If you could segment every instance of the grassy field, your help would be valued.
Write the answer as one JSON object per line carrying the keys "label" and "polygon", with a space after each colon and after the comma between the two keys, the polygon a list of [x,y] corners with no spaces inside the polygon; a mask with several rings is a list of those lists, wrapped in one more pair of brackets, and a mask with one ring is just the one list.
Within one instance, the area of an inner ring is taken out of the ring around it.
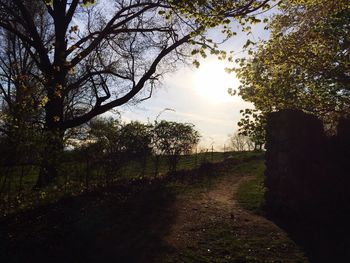
{"label": "grassy field", "polygon": [[[87,167],[86,162],[66,161],[59,168],[59,175],[55,183],[56,185],[60,185],[69,184],[67,185],[86,183],[87,176],[90,183],[104,181],[106,177],[104,173],[104,168],[100,166]],[[25,166],[8,168],[0,168],[0,186],[1,192],[15,192],[31,190],[37,180],[39,168],[35,166],[30,166]],[[112,172],[110,180],[139,178],[141,176],[146,176],[146,177],[158,175],[159,176],[166,174],[169,170],[167,160],[165,156],[160,156],[157,165],[155,156],[149,156],[146,160],[145,166],[141,161],[129,161],[121,167]],[[201,153],[190,155],[186,155],[181,157],[177,166],[177,170],[188,169],[192,169],[197,167],[204,162],[212,162],[214,163],[223,161],[226,155],[239,155],[239,153],[207,152],[209,153]],[[158,170],[156,167],[158,164]]]}
{"label": "grassy field", "polygon": [[[104,168],[99,166],[89,167],[83,162],[64,162],[61,166],[59,172],[59,176],[52,185],[39,191],[32,191],[38,176],[39,168],[34,166],[16,167],[11,169],[3,168],[0,174],[0,214],[4,215],[16,211],[34,207],[55,201],[65,196],[75,196],[87,191],[106,186],[114,182],[151,177],[158,177],[166,175],[169,170],[166,157],[159,157],[157,173],[156,170],[156,157],[150,156],[147,160],[145,167],[140,162],[130,161],[120,169],[115,169],[107,178]],[[177,170],[190,170],[198,167],[205,162],[218,163],[222,161],[226,158],[233,158],[238,159],[256,155],[260,153],[246,152],[212,152],[208,152],[182,156],[177,166]]]}

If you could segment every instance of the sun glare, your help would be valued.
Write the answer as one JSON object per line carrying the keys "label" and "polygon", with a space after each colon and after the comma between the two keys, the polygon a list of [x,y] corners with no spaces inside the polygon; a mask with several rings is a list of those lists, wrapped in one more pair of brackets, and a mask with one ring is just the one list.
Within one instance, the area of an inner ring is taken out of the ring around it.
{"label": "sun glare", "polygon": [[224,62],[216,61],[209,61],[201,64],[201,66],[197,69],[195,71],[193,75],[193,84],[198,94],[213,102],[217,103],[222,102],[232,101],[233,97],[228,94],[228,88],[236,89],[238,87],[239,83],[234,74],[232,73],[229,74],[224,71],[227,66]]}

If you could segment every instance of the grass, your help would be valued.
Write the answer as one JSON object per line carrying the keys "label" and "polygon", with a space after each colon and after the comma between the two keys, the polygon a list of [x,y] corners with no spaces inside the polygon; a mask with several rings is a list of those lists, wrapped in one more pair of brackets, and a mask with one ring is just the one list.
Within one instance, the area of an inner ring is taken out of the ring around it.
{"label": "grass", "polygon": [[[9,168],[4,168],[0,167],[0,186],[4,183],[5,192],[9,192],[30,191],[35,184],[39,173],[39,169],[38,167],[26,165],[27,166],[21,166]],[[59,169],[59,175],[55,183],[58,185],[69,184],[76,184],[85,183],[87,170],[89,172],[88,176],[91,183],[105,180],[105,177],[103,167],[90,167],[88,170],[85,162],[79,162],[70,160],[63,163]],[[151,177],[155,175],[156,167],[156,161],[154,156],[148,156],[145,167],[144,168],[142,162],[132,160],[130,161],[119,169],[116,167],[112,177],[114,179],[130,179],[142,176]],[[182,156],[177,166],[177,170],[186,169],[192,169],[197,167],[204,162],[212,162],[214,163],[223,161],[225,157],[225,153],[221,152],[208,152]],[[168,166],[166,157],[162,156],[159,158],[158,171],[158,175],[165,175],[168,171]]]}
{"label": "grass", "polygon": [[[70,161],[63,162],[59,170],[59,175],[55,183],[58,186],[75,185],[79,187],[86,182],[87,171],[89,172],[88,177],[90,183],[92,184],[105,181],[105,176],[103,167],[90,167],[88,170],[85,162]],[[0,186],[2,186],[5,181],[4,193],[12,192],[13,193],[31,191],[37,180],[39,172],[39,167],[27,165],[25,166],[15,167],[8,169],[0,167]],[[258,153],[236,152],[212,152],[205,152],[196,154],[182,156],[177,166],[177,170],[187,170],[195,168],[206,162],[217,163],[223,161],[228,155],[238,159],[255,155]],[[146,177],[151,177],[155,176],[156,164],[155,156],[148,156],[145,167],[144,168],[141,162],[132,160],[119,169],[116,168],[112,176],[112,180],[137,178],[141,176]],[[164,175],[169,171],[166,156],[161,156],[159,159],[158,174],[160,176]]]}
{"label": "grass", "polygon": [[[264,171],[265,167],[263,161],[261,161],[254,163],[251,168],[250,173],[255,174],[255,178],[251,180],[246,181],[240,184],[236,194],[236,197],[239,203],[242,207],[255,213],[261,215],[265,212],[263,211],[264,203],[264,189],[263,185],[264,177]],[[245,166],[243,170],[247,169]]]}
{"label": "grass", "polygon": [[286,257],[286,255],[280,255],[277,251],[282,251],[295,246],[295,244],[287,238],[271,240],[267,237],[269,233],[265,232],[255,233],[254,232],[245,234],[239,233],[242,230],[227,223],[221,223],[223,224],[207,225],[205,233],[201,239],[199,247],[184,249],[180,258],[175,259],[175,261],[169,260],[169,262],[176,262],[195,263],[199,262],[208,263],[214,262],[219,263],[255,263],[259,262],[270,263],[282,262],[295,263],[305,263],[307,261],[302,253],[298,254],[292,253],[290,258]]}

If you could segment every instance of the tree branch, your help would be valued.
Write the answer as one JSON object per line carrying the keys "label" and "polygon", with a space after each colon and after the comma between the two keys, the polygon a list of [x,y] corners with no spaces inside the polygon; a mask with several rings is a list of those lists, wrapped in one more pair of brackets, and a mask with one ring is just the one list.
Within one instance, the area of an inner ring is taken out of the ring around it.
{"label": "tree branch", "polygon": [[120,98],[118,98],[106,104],[102,105],[96,105],[92,110],[85,114],[81,116],[75,118],[71,120],[64,121],[62,124],[63,129],[71,128],[82,124],[88,121],[94,117],[98,115],[108,111],[116,107],[124,104],[131,100],[135,95],[141,91],[145,84],[152,76],[156,71],[158,65],[164,57],[170,53],[177,48],[190,40],[190,35],[186,35],[186,36],[179,40],[179,41],[164,49],[160,52],[146,73],[145,73],[132,90],[130,90],[127,94]]}

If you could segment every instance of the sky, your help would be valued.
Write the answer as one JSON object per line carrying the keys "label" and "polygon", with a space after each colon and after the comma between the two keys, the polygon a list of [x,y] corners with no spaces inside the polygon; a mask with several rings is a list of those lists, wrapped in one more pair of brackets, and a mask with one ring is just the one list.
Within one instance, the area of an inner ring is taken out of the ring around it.
{"label": "sky", "polygon": [[[223,70],[228,66],[232,66],[213,57],[209,57],[200,61],[201,65],[198,69],[193,66],[181,66],[176,72],[166,75],[161,86],[156,89],[151,98],[135,106],[125,106],[119,109],[123,120],[127,122],[133,120],[137,120],[143,122],[154,121],[161,112],[158,120],[166,119],[170,121],[185,122],[193,123],[202,136],[199,149],[211,148],[213,146],[216,151],[221,151],[229,146],[228,139],[229,134],[235,133],[238,129],[237,124],[240,118],[240,109],[253,108],[253,105],[244,101],[238,96],[231,96],[227,93],[229,88],[237,89],[240,83],[233,73],[228,74]],[[239,32],[237,28],[237,35],[233,38],[220,46],[227,51],[234,51],[236,57],[245,55],[241,50],[247,39],[246,33]],[[254,41],[268,38],[269,32],[263,29],[264,25],[261,24],[254,27],[252,33],[249,37]],[[218,32],[214,30],[209,33],[214,40]]]}

